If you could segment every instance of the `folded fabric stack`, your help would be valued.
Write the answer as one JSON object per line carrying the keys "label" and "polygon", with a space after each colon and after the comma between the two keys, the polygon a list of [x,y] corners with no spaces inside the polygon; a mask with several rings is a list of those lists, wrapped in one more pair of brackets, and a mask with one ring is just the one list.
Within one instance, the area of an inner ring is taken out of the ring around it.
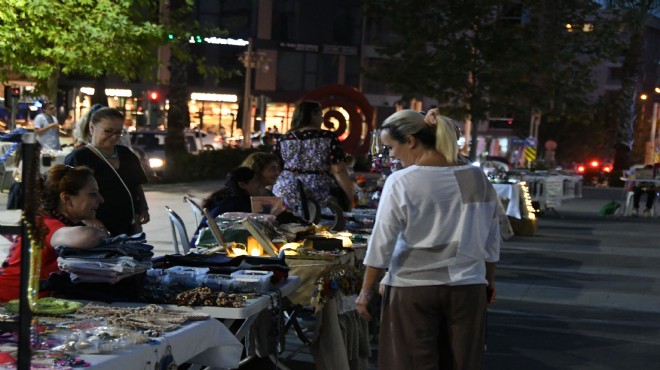
{"label": "folded fabric stack", "polygon": [[121,235],[106,239],[93,249],[82,249],[59,246],[54,249],[59,253],[58,264],[59,269],[69,273],[72,283],[90,282],[95,283],[115,283],[127,277],[142,273],[152,267],[151,259],[153,246],[147,244],[143,233],[131,236]]}

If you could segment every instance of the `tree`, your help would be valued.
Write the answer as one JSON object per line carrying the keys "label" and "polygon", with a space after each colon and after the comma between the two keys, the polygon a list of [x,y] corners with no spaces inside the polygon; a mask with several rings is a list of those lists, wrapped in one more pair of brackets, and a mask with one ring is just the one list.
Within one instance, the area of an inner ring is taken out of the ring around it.
{"label": "tree", "polygon": [[623,11],[623,17],[626,28],[625,36],[627,46],[623,52],[621,86],[616,103],[618,116],[618,121],[615,146],[615,155],[611,180],[618,181],[623,171],[630,167],[629,159],[633,143],[633,134],[635,125],[638,90],[643,72],[642,65],[645,53],[644,40],[644,31],[649,17],[660,8],[660,0],[610,0],[606,2],[610,8]]}
{"label": "tree", "polygon": [[0,10],[0,66],[5,66],[0,72],[0,77],[6,81],[10,72],[37,81],[37,90],[53,98],[56,92],[56,84],[60,74],[78,74],[93,77],[101,76],[106,74],[117,75],[127,80],[153,75],[152,70],[155,65],[154,51],[156,46],[163,41],[163,27],[156,23],[158,1],[140,0],[15,0],[4,2]]}
{"label": "tree", "polygon": [[[608,57],[613,47],[613,28],[600,21],[599,6],[595,1],[564,0],[559,7],[555,1],[541,0],[520,1],[470,0],[466,1],[380,0],[366,0],[366,13],[374,23],[387,25],[391,35],[379,45],[378,51],[385,57],[368,73],[370,77],[386,83],[398,92],[408,95],[423,95],[437,99],[449,114],[471,117],[472,122],[478,122],[488,115],[495,116],[514,114],[519,118],[528,117],[533,109],[543,112],[544,122],[565,121],[567,117],[578,116],[589,106],[586,102],[593,85],[590,80],[591,70],[595,64]],[[469,155],[474,158],[476,153],[476,134]],[[570,33],[569,24],[578,30]]]}
{"label": "tree", "polygon": [[[190,95],[188,84],[188,70],[193,67],[198,73],[215,78],[217,83],[220,79],[232,76],[236,71],[226,71],[221,68],[208,66],[204,57],[194,57],[191,51],[191,45],[189,41],[192,37],[203,34],[211,34],[217,36],[225,35],[226,31],[200,24],[192,18],[192,12],[194,8],[194,0],[170,0],[165,12],[161,14],[162,22],[165,26],[168,34],[170,55],[168,66],[170,77],[167,95],[169,100],[167,136],[165,148],[166,162],[174,164],[186,151],[184,137],[184,129],[190,127],[190,118],[188,106]],[[165,178],[177,178],[179,169],[176,165],[167,165]]]}

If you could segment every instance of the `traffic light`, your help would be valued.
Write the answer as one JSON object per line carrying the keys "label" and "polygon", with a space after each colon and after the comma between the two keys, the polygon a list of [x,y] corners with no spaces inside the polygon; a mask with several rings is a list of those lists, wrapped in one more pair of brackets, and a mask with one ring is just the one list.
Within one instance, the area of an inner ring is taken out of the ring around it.
{"label": "traffic light", "polygon": [[148,125],[154,129],[157,125],[158,121],[158,117],[160,109],[160,104],[159,100],[160,96],[159,92],[155,90],[148,92],[149,101],[148,118]]}
{"label": "traffic light", "polygon": [[4,86],[4,103],[5,107],[10,108],[12,107],[12,103],[13,99],[19,99],[21,94],[20,87],[16,86],[12,87],[10,86]]}

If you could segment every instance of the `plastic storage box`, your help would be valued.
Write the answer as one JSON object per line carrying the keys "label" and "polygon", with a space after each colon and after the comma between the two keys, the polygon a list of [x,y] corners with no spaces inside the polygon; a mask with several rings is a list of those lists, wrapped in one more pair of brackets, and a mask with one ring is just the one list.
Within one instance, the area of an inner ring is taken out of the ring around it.
{"label": "plastic storage box", "polygon": [[266,292],[270,286],[270,280],[273,275],[273,271],[245,270],[240,270],[231,274],[231,276],[234,280],[234,290],[240,292]]}
{"label": "plastic storage box", "polygon": [[214,291],[221,291],[227,293],[234,291],[234,279],[230,275],[216,274],[207,274],[202,281],[202,285],[207,287]]}
{"label": "plastic storage box", "polygon": [[201,285],[206,275],[209,271],[209,268],[199,267],[174,266],[165,270],[169,277],[169,284],[177,284],[189,287],[197,287]]}

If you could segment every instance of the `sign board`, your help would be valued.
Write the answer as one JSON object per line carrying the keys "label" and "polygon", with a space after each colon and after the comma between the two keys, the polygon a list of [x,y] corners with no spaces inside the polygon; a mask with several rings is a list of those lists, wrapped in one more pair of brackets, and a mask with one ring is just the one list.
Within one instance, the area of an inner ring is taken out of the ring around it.
{"label": "sign board", "polygon": [[525,146],[532,147],[536,147],[537,145],[537,141],[535,137],[529,137],[525,139]]}

